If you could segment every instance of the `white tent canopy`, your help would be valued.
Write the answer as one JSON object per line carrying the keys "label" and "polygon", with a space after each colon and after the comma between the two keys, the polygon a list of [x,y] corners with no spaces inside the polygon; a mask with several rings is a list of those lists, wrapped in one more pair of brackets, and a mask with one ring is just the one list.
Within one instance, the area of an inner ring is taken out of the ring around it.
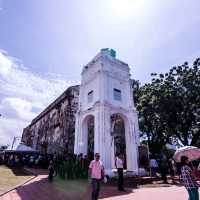
{"label": "white tent canopy", "polygon": [[10,149],[6,149],[5,152],[38,152],[38,151],[29,146],[26,145],[22,143],[21,143],[19,144],[18,144],[16,148]]}
{"label": "white tent canopy", "polygon": [[27,153],[27,151],[31,152],[35,152],[36,150],[26,145],[21,143],[22,144],[20,144],[16,147],[15,151],[22,151],[20,152],[26,151]]}

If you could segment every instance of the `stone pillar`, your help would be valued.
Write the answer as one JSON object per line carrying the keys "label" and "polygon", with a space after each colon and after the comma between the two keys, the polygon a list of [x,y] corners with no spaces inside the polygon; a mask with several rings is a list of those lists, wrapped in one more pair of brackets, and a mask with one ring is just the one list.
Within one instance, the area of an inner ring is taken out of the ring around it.
{"label": "stone pillar", "polygon": [[137,147],[136,132],[136,128],[134,123],[133,114],[131,118],[131,116],[129,116],[129,120],[125,122],[125,127],[126,145],[127,163],[127,170],[129,171],[133,171],[137,173],[138,173],[138,154]]}
{"label": "stone pillar", "polygon": [[80,129],[79,122],[80,124],[79,119],[79,115],[80,114],[76,113],[76,117],[75,128],[75,135],[74,148],[74,152],[76,155],[79,154],[79,146],[78,143],[79,145],[79,141],[80,133],[79,135],[80,131]]}
{"label": "stone pillar", "polygon": [[105,169],[111,169],[112,167],[111,162],[112,164],[111,151],[111,145],[110,126],[110,114],[108,110],[105,106],[98,106],[96,109],[95,124],[94,147],[94,153],[100,153],[101,159],[104,165]]}

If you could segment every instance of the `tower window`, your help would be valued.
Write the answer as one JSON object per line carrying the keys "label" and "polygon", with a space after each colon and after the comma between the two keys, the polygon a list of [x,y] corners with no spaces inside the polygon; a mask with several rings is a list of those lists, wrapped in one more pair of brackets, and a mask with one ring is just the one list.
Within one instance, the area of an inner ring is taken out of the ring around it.
{"label": "tower window", "polygon": [[88,103],[92,102],[93,100],[93,90],[89,92],[88,95]]}
{"label": "tower window", "polygon": [[113,91],[114,99],[120,101],[121,101],[121,90],[114,88]]}

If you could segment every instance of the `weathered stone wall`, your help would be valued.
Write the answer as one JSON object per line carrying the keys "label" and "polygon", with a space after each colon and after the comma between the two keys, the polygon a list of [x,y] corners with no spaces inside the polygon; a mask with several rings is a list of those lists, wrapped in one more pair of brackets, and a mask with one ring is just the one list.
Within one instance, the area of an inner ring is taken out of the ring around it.
{"label": "weathered stone wall", "polygon": [[27,145],[39,150],[44,153],[62,152],[66,152],[73,153],[74,147],[75,119],[75,115],[78,108],[79,86],[70,87],[59,97],[34,119],[32,121],[30,125],[24,129],[22,137],[22,141]]}

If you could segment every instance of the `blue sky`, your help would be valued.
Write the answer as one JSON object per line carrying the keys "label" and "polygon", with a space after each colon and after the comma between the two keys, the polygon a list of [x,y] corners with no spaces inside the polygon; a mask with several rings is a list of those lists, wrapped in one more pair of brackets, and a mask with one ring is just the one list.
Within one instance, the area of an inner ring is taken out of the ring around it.
{"label": "blue sky", "polygon": [[150,72],[166,72],[172,65],[181,64],[186,61],[191,61],[195,58],[200,56],[200,11],[200,0],[169,0],[165,1],[157,0],[77,0],[70,1],[66,0],[0,0],[0,94],[0,111],[4,116],[0,121],[0,139],[1,143],[9,143],[14,135],[20,135],[23,127],[27,125],[31,120],[35,116],[48,104],[62,92],[67,86],[80,81],[80,74],[82,67],[96,55],[100,49],[105,47],[114,48],[117,52],[117,57],[123,61],[127,62],[131,68],[132,77],[139,80],[143,83],[150,81]]}

